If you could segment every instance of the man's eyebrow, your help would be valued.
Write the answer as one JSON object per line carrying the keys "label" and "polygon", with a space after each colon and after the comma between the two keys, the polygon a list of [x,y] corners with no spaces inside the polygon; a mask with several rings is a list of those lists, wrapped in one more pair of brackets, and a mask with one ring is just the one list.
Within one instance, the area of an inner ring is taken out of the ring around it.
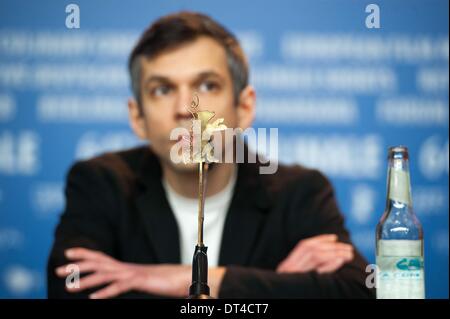
{"label": "man's eyebrow", "polygon": [[202,80],[209,77],[215,77],[221,79],[219,80],[224,80],[223,76],[220,74],[214,71],[203,71],[205,72],[200,72],[196,77],[196,81]]}
{"label": "man's eyebrow", "polygon": [[167,77],[158,75],[154,75],[149,77],[144,81],[144,85],[147,85],[152,82],[167,83],[172,83],[172,81]]}
{"label": "man's eyebrow", "polygon": [[[199,73],[194,77],[193,82],[198,82],[210,77],[218,78],[218,79],[223,81],[224,80],[223,76],[218,73],[217,72],[208,70],[209,71],[204,71]],[[145,86],[152,82],[163,83],[173,83],[173,81],[169,78],[165,76],[159,75],[153,75],[144,80],[144,86]]]}

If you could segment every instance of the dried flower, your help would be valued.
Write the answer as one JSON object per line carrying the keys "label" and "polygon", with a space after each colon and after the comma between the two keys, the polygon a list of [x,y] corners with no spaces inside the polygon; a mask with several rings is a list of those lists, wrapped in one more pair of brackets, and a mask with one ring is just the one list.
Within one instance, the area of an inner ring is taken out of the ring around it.
{"label": "dried flower", "polygon": [[183,138],[187,149],[183,149],[183,160],[185,164],[190,163],[197,163],[206,162],[204,163],[218,162],[218,159],[214,157],[214,145],[211,139],[214,133],[218,131],[222,131],[227,128],[225,124],[223,124],[224,119],[220,118],[211,123],[208,122],[215,116],[215,113],[210,111],[199,111],[198,108],[199,103],[197,94],[196,96],[195,94],[196,100],[192,102],[190,113],[193,115],[192,124],[189,136],[184,136]]}

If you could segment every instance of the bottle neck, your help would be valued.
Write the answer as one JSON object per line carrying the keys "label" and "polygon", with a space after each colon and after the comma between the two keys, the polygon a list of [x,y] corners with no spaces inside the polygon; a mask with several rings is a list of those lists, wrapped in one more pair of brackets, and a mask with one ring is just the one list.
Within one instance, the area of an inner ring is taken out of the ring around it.
{"label": "bottle neck", "polygon": [[388,161],[387,197],[386,209],[377,227],[377,239],[396,240],[419,240],[423,239],[423,233],[421,225],[416,217],[412,208],[411,191],[409,168],[409,158],[407,148],[401,147],[394,147],[389,150]]}
{"label": "bottle neck", "polygon": [[393,205],[399,206],[403,206],[410,209],[412,208],[412,202],[410,182],[409,166],[408,159],[402,158],[390,158],[389,161],[388,171],[387,190],[387,208],[389,208]]}

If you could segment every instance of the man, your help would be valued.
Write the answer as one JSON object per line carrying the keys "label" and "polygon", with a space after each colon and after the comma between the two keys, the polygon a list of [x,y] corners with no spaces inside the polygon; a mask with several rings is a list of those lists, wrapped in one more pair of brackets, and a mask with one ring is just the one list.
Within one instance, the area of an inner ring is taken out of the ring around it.
{"label": "man", "polygon": [[[248,83],[248,66],[243,52],[235,37],[209,17],[196,13],[182,12],[159,19],[144,33],[131,54],[129,64],[134,99],[128,101],[130,125],[137,136],[150,142],[149,146],[104,155],[74,165],[68,175],[66,191],[67,204],[56,231],[54,244],[48,262],[48,297],[83,298],[141,297],[186,297],[191,279],[191,264],[196,238],[196,204],[198,173],[195,165],[175,164],[170,157],[170,151],[176,142],[168,139],[173,128],[186,126],[191,117],[188,109],[195,91],[202,105],[224,120],[228,127],[245,129],[251,126],[255,111],[255,91]],[[330,184],[319,172],[298,166],[288,167],[280,166],[274,175],[259,175],[260,163],[215,163],[209,170],[205,219],[205,243],[208,247],[210,265],[208,283],[213,297],[228,298],[283,298],[353,298],[373,297],[365,285],[365,261],[352,246]],[[77,285],[66,285],[66,277],[76,268],[83,274]]]}

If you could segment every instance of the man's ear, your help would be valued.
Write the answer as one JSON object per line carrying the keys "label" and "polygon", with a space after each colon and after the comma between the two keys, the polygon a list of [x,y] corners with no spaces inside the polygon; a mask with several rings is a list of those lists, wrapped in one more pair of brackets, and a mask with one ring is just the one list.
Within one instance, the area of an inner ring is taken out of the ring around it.
{"label": "man's ear", "polygon": [[128,109],[129,119],[130,125],[135,134],[141,139],[146,140],[147,136],[145,118],[137,102],[134,98],[129,98],[128,103]]}
{"label": "man's ear", "polygon": [[239,101],[237,107],[238,121],[238,125],[241,129],[245,130],[252,125],[255,116],[256,98],[256,92],[252,86],[249,85],[244,88],[240,94]]}

